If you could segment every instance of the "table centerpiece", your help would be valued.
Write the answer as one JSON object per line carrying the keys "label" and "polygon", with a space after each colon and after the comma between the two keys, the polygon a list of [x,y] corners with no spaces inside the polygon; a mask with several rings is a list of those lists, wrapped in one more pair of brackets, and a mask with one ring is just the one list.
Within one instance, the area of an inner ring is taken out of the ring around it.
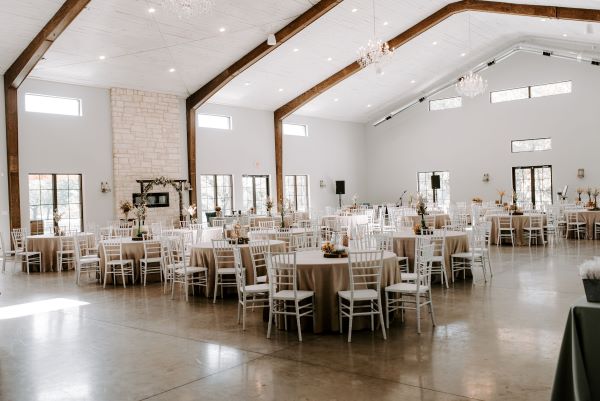
{"label": "table centerpiece", "polygon": [[600,257],[594,257],[594,259],[586,261],[579,266],[579,270],[583,283],[584,289],[586,296],[588,302],[600,302]]}

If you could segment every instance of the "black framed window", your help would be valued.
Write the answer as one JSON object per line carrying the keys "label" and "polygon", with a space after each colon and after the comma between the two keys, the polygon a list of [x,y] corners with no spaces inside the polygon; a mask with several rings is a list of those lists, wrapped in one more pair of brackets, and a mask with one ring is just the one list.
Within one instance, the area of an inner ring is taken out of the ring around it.
{"label": "black framed window", "polygon": [[306,175],[286,175],[284,182],[284,196],[286,200],[294,211],[307,212],[309,209],[308,177],[307,175]]}
{"label": "black framed window", "polygon": [[269,180],[270,182],[269,175],[244,175],[242,178],[242,194],[243,210],[247,211],[251,208],[255,209],[256,214],[267,214],[266,203],[267,199],[270,195]]}
{"label": "black framed window", "polygon": [[205,219],[205,212],[214,212],[217,206],[221,207],[222,215],[231,215],[233,211],[233,182],[232,175],[200,175],[200,206],[203,213],[203,219]]}
{"label": "black framed window", "polygon": [[59,224],[61,228],[70,231],[83,231],[83,208],[82,185],[82,174],[29,174],[29,209],[30,221],[41,221],[43,225],[43,229],[44,233],[52,233],[56,224],[54,220],[54,210],[58,210],[62,217]]}
{"label": "black framed window", "polygon": [[517,196],[517,206],[527,209],[531,207],[539,209],[545,205],[550,205],[553,203],[552,190],[552,166],[547,165],[535,166],[512,167],[513,185],[513,189]]}
{"label": "black framed window", "polygon": [[446,171],[438,171],[434,172],[417,172],[417,192],[423,195],[428,202],[434,202],[434,193],[432,186],[431,177],[435,174],[440,177],[440,189],[437,189],[435,193],[435,203],[446,210],[448,210],[450,206],[450,173]]}

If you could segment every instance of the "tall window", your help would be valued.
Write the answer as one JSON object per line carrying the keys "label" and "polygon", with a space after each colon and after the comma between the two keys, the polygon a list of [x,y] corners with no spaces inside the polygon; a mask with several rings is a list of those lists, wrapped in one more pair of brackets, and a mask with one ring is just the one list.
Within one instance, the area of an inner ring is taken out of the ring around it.
{"label": "tall window", "polygon": [[548,165],[544,166],[513,167],[513,188],[517,195],[517,205],[521,208],[528,209],[532,207],[539,209],[543,206],[552,204],[552,166]]}
{"label": "tall window", "polygon": [[205,212],[214,212],[217,206],[220,206],[222,211],[223,215],[231,215],[233,211],[233,194],[232,175],[200,175],[200,204],[203,220],[206,221],[206,217]]}
{"label": "tall window", "polygon": [[218,129],[223,130],[232,130],[232,118],[229,116],[216,115],[206,114],[198,114],[197,119],[199,127],[206,128]]}
{"label": "tall window", "polygon": [[283,124],[283,133],[284,135],[295,136],[302,136],[304,137],[308,136],[308,130],[307,125],[284,123]]}
{"label": "tall window", "polygon": [[60,174],[29,174],[29,207],[30,221],[41,221],[43,225],[44,233],[52,233],[55,226],[54,215],[54,210],[57,209],[62,216],[59,225],[63,228],[70,231],[81,231],[83,228],[82,195],[82,181],[81,174],[62,175]]}
{"label": "tall window", "polygon": [[308,175],[285,175],[284,192],[284,198],[289,202],[292,209],[296,211],[307,212],[309,208],[308,179]]}
{"label": "tall window", "polygon": [[270,194],[269,189],[269,175],[245,175],[242,177],[243,205],[243,210],[247,212],[250,208],[254,208],[257,214],[266,214],[266,201]]}
{"label": "tall window", "polygon": [[439,171],[434,172],[418,172],[417,175],[418,192],[426,197],[427,202],[434,202],[434,191],[432,188],[432,180],[431,178],[434,173],[440,177],[440,189],[435,190],[435,201],[438,206],[446,210],[448,210],[450,206],[450,176],[449,172]]}

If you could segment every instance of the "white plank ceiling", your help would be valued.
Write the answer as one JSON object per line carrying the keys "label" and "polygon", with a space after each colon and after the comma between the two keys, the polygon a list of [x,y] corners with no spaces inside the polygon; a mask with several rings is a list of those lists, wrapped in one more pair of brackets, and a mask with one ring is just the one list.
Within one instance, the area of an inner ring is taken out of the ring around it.
{"label": "white plank ceiling", "polygon": [[[219,0],[212,14],[191,20],[179,19],[156,6],[156,13],[148,13],[152,0],[92,0],[90,5],[55,43],[31,76],[43,79],[104,87],[116,86],[174,93],[187,96],[265,39],[268,33],[279,29],[311,6],[309,0]],[[589,43],[600,43],[600,25],[594,23],[594,33],[588,35],[585,23],[478,13],[463,13],[449,19],[397,50],[381,77],[371,68],[365,69],[318,97],[298,111],[299,114],[350,121],[366,122],[378,117],[394,103],[416,97],[448,74],[464,71],[499,49],[527,37],[533,37]],[[259,109],[274,110],[356,59],[356,49],[373,36],[371,0],[347,0],[236,78],[212,98],[211,102]],[[450,2],[441,0],[376,0],[376,35],[389,39]],[[12,1],[15,10],[22,6],[32,13],[35,4],[36,17],[43,19],[39,10],[45,6],[46,21],[60,5],[60,1]],[[600,0],[536,0],[535,4],[543,4],[600,9]],[[5,36],[0,46],[18,46]],[[10,16],[0,15],[10,25]],[[468,33],[469,20],[471,28],[471,42]],[[10,30],[5,23],[2,29]]]}

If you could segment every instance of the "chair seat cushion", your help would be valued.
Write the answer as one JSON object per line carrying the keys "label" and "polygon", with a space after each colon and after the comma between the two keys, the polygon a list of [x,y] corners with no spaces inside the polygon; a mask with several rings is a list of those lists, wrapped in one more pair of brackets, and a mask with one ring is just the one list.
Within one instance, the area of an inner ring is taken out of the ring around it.
{"label": "chair seat cushion", "polygon": [[93,257],[85,256],[87,257],[83,257],[80,259],[80,263],[82,264],[99,263],[101,259],[98,257]]}
{"label": "chair seat cushion", "polygon": [[[354,300],[374,300],[378,298],[378,292],[372,289],[366,289],[364,290],[358,290],[354,291]],[[352,296],[352,291],[338,291],[338,295],[343,299],[350,300]]]}
{"label": "chair seat cushion", "polygon": [[[412,283],[398,283],[389,286],[385,288],[385,292],[408,293],[417,293],[417,285]],[[421,285],[419,288],[419,293],[423,293],[428,291],[430,287]]]}
{"label": "chair seat cushion", "polygon": [[266,283],[267,281],[267,276],[257,276],[255,280],[257,284],[258,283]]}
{"label": "chair seat cushion", "polygon": [[[208,269],[205,267],[204,267],[189,266],[185,268],[185,274],[190,275],[202,272],[206,272]],[[182,267],[177,267],[174,271],[178,274],[184,274],[184,268]]]}
{"label": "chair seat cushion", "polygon": [[219,268],[215,271],[219,272],[217,273],[222,275],[225,274],[235,274],[235,268],[231,267],[233,268]]}
{"label": "chair seat cushion", "polygon": [[[282,290],[284,291],[280,291],[276,292],[273,296],[273,299],[280,300],[294,300],[294,291],[292,290]],[[299,291],[296,291],[297,298],[295,299],[302,300],[311,297],[315,294],[313,293],[315,292],[311,291],[297,290]]]}
{"label": "chair seat cushion", "polygon": [[401,276],[401,281],[416,281],[417,279],[417,274],[415,273],[402,273]]}
{"label": "chair seat cushion", "polygon": [[140,262],[151,263],[160,263],[162,259],[159,257],[155,257],[157,258],[146,258],[140,259]]}
{"label": "chair seat cushion", "polygon": [[27,251],[29,252],[22,252],[19,254],[25,256],[29,257],[32,257],[37,256],[42,254],[39,252]]}
{"label": "chair seat cushion", "polygon": [[[459,253],[453,254],[450,256],[453,258],[472,259],[473,255],[473,253],[469,252],[463,252]],[[476,250],[475,255],[476,256],[481,256],[481,253],[478,253]]]}
{"label": "chair seat cushion", "polygon": [[118,265],[127,264],[129,263],[133,264],[133,260],[129,259],[120,260],[116,259],[118,260],[112,260],[105,263],[108,265]]}
{"label": "chair seat cushion", "polygon": [[246,285],[242,290],[242,292],[244,292],[248,294],[265,293],[269,291],[269,285],[267,284],[256,284],[252,285]]}

